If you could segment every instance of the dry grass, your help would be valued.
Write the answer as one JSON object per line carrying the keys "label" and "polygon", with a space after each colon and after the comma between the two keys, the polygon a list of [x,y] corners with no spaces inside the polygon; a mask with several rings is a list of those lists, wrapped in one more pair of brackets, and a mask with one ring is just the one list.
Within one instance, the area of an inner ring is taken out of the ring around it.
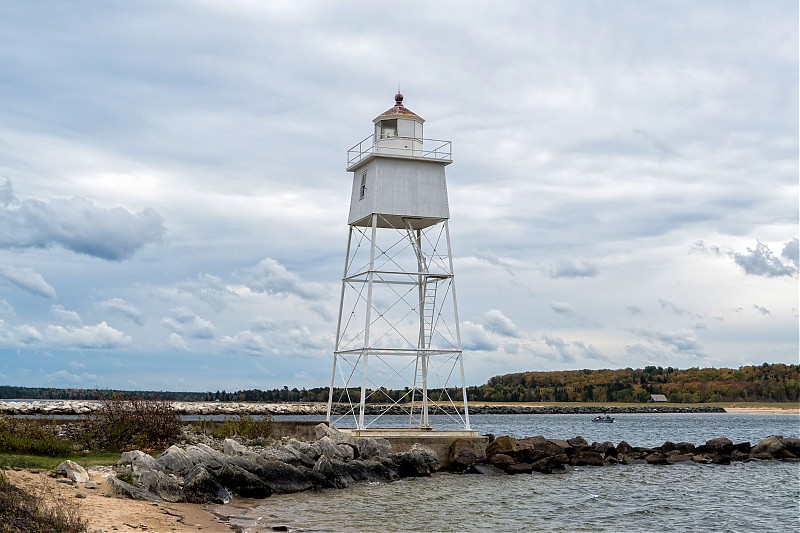
{"label": "dry grass", "polygon": [[44,486],[34,493],[19,489],[8,481],[3,471],[0,471],[0,533],[80,533],[86,531],[88,527],[88,522],[82,515],[76,502],[60,497]]}

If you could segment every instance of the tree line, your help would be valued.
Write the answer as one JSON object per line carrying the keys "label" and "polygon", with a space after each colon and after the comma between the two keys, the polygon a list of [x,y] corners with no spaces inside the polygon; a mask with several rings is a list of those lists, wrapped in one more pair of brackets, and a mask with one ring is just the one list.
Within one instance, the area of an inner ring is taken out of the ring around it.
{"label": "tree line", "polygon": [[[800,402],[800,364],[763,363],[755,366],[742,366],[737,369],[721,368],[700,368],[678,369],[670,367],[648,366],[642,369],[616,369],[526,372],[491,377],[486,384],[467,387],[467,400],[494,402],[603,402],[646,403],[652,394],[664,394],[670,402],[683,403],[728,402]],[[105,389],[67,389],[0,386],[0,398],[9,399],[107,400],[115,393],[151,399],[178,401],[263,402],[328,402],[328,387],[300,388],[253,389],[234,391],[218,390],[214,392],[124,391]],[[383,389],[368,392],[368,403],[388,403],[411,400],[409,388],[399,390]],[[435,390],[428,391],[432,399],[448,397],[462,401],[461,389]],[[360,399],[360,389],[348,389],[347,393],[353,402]],[[334,389],[334,399],[343,397],[345,390]]]}

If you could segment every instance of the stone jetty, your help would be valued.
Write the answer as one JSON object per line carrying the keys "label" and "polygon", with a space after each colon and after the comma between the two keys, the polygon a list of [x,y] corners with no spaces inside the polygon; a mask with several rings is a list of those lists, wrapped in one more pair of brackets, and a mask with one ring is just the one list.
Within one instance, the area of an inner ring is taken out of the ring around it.
{"label": "stone jetty", "polygon": [[[539,436],[520,439],[504,436],[483,442],[472,439],[456,439],[449,448],[447,460],[442,462],[434,451],[416,443],[408,451],[394,452],[388,439],[355,437],[320,423],[315,429],[317,438],[312,442],[290,439],[267,446],[248,446],[232,439],[217,442],[173,445],[156,458],[138,450],[123,453],[108,481],[115,496],[152,501],[203,503],[227,503],[233,496],[264,498],[276,493],[286,493],[328,488],[342,488],[363,482],[391,482],[401,478],[429,476],[440,469],[442,463],[448,464],[448,470],[459,473],[490,475],[566,473],[580,467],[596,467],[618,465],[668,465],[685,462],[725,465],[735,461],[753,461],[774,460],[800,462],[800,439],[771,436],[754,445],[747,442],[735,443],[724,437],[712,439],[701,445],[667,442],[655,448],[635,447],[623,441],[616,445],[609,442],[588,442],[580,436],[567,440],[549,439]],[[75,482],[81,478],[80,466],[66,461],[55,470]]]}
{"label": "stone jetty", "polygon": [[[662,406],[651,404],[633,404],[629,406],[608,407],[587,405],[579,406],[484,405],[469,406],[470,414],[500,414],[504,415],[525,414],[598,414],[602,413],[617,414],[666,413],[724,413],[725,409],[715,406]],[[326,415],[327,404],[317,403],[265,403],[243,402],[173,402],[172,407],[181,416],[233,415],[246,414],[253,415]],[[103,406],[103,401],[73,400],[32,400],[30,401],[0,401],[0,414],[17,415],[87,415]],[[407,407],[399,406],[367,405],[365,411],[369,415],[388,414],[407,415]],[[334,410],[337,414],[343,414],[350,410],[350,406],[337,406]],[[462,408],[450,408],[446,411],[452,413],[463,413]]]}

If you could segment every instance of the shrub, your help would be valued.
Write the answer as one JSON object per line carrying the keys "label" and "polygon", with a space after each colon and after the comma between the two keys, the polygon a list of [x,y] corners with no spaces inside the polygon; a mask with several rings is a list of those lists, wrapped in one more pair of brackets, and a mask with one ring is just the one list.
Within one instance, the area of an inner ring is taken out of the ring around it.
{"label": "shrub", "polygon": [[84,442],[90,449],[99,447],[112,450],[122,450],[131,448],[156,449],[170,444],[179,436],[181,429],[181,420],[168,401],[146,399],[136,396],[125,396],[115,393],[101,408],[88,415],[85,421],[83,437]]}
{"label": "shrub", "polygon": [[70,455],[73,451],[73,444],[69,441],[58,437],[53,430],[43,425],[38,419],[23,419],[0,416],[0,451],[7,453],[16,453],[57,457]]}
{"label": "shrub", "polygon": [[18,533],[26,532],[43,533],[78,533],[85,532],[89,525],[87,520],[81,515],[80,510],[75,502],[57,497],[49,493],[32,494],[18,488],[9,482],[4,473],[0,470],[0,531]]}

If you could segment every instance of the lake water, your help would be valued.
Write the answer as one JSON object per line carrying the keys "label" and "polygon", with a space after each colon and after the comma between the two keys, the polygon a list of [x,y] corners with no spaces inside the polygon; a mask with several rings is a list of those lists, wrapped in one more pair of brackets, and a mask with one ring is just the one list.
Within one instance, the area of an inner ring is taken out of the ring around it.
{"label": "lake water", "polygon": [[[318,532],[468,532],[499,531],[618,532],[622,531],[667,532],[702,531],[726,532],[795,531],[800,528],[800,463],[754,462],[725,465],[701,465],[690,463],[667,466],[639,465],[604,467],[581,467],[567,473],[551,475],[483,476],[440,473],[428,478],[402,480],[394,483],[361,484],[347,489],[278,495],[262,500],[238,499],[216,510],[249,533],[270,531],[274,525],[287,525],[291,531]],[[615,424],[597,424],[587,415],[479,415],[471,418],[473,428],[482,433],[506,434],[518,437],[541,435],[551,438],[569,438],[580,434],[588,441],[626,441],[635,446],[657,446],[666,441],[701,443],[713,437],[727,436],[735,442],[748,441],[755,443],[771,434],[800,437],[800,416],[794,415],[672,414],[617,415]],[[399,416],[382,424],[388,426],[403,421]]]}

